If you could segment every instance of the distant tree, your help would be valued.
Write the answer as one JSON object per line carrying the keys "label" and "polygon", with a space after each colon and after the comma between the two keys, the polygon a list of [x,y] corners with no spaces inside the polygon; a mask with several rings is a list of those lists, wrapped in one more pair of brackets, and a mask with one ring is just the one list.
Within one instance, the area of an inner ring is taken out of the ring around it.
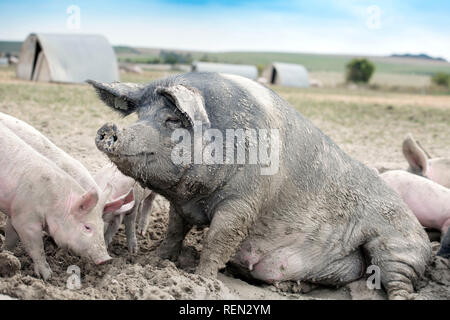
{"label": "distant tree", "polygon": [[151,64],[159,64],[161,63],[161,59],[159,57],[156,57],[148,59],[146,63]]}
{"label": "distant tree", "polygon": [[209,62],[210,60],[209,56],[207,54],[203,54],[200,58],[199,61],[204,62]]}
{"label": "distant tree", "polygon": [[441,72],[439,72],[435,74],[431,77],[433,83],[439,86],[448,87],[450,87],[450,74],[448,74]]}
{"label": "distant tree", "polygon": [[346,67],[347,71],[346,78],[347,82],[364,83],[368,83],[375,70],[374,64],[368,60],[363,58],[359,59],[360,58],[355,58],[348,63]]}
{"label": "distant tree", "polygon": [[189,64],[192,62],[192,58],[191,54],[181,54],[176,52],[170,51],[166,51],[162,50],[160,54],[160,59],[164,62],[162,63],[171,64]]}

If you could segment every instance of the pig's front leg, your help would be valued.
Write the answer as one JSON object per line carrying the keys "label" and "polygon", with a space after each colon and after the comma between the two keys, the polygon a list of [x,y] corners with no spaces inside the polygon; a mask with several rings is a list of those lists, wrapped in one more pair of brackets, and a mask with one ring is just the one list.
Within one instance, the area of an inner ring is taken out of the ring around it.
{"label": "pig's front leg", "polygon": [[116,215],[109,223],[107,227],[107,229],[104,235],[106,247],[109,247],[110,243],[111,243],[114,236],[118,231],[120,227],[121,222],[121,218],[120,215]]}
{"label": "pig's front leg", "polygon": [[240,247],[242,241],[247,237],[249,229],[254,221],[256,214],[244,201],[237,201],[236,200],[223,202],[216,209],[207,234],[203,243],[203,247],[196,273],[203,276],[215,278],[219,269],[223,268]]}
{"label": "pig's front leg", "polygon": [[5,230],[5,238],[4,249],[11,251],[14,249],[19,239],[19,237],[17,233],[12,225],[11,220],[11,218],[8,218],[6,223]]}
{"label": "pig's front leg", "polygon": [[48,280],[51,276],[52,271],[46,260],[43,241],[43,231],[42,224],[38,222],[31,222],[23,221],[20,219],[11,219],[12,225],[16,231],[25,249],[32,259],[34,264],[34,271],[36,275],[42,277],[44,281]]}
{"label": "pig's front leg", "polygon": [[138,209],[138,205],[135,205],[135,207],[130,213],[125,215],[124,220],[126,236],[127,240],[127,244],[129,252],[133,254],[137,253],[138,249],[138,246],[136,236],[136,217]]}
{"label": "pig's front leg", "polygon": [[171,205],[170,207],[169,216],[168,228],[166,237],[158,248],[157,253],[161,258],[176,261],[181,251],[182,244],[185,237],[187,233],[188,233],[192,226],[187,223],[177,212],[175,208]]}

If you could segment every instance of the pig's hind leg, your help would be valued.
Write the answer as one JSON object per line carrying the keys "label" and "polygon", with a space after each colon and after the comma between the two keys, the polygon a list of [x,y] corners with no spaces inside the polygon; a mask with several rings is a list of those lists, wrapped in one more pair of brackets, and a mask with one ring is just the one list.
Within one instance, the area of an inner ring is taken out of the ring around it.
{"label": "pig's hind leg", "polygon": [[395,235],[395,231],[391,231],[373,238],[363,246],[371,260],[371,264],[378,267],[380,271],[381,282],[387,292],[389,299],[412,299],[415,297],[414,290],[414,285],[423,273],[431,252],[428,239],[423,239],[423,243],[415,242],[412,237],[408,238],[403,234]]}
{"label": "pig's hind leg", "polygon": [[6,223],[5,230],[5,238],[4,249],[11,251],[15,248],[19,239],[19,237],[13,226],[11,222],[11,218],[8,218]]}

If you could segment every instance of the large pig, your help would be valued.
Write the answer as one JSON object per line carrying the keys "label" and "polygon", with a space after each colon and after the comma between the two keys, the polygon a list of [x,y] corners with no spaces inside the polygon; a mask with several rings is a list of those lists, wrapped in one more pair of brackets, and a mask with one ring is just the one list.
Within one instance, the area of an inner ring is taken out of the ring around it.
{"label": "large pig", "polygon": [[138,246],[136,236],[136,219],[138,215],[144,220],[141,222],[139,231],[147,227],[146,223],[146,219],[151,208],[151,203],[154,197],[152,192],[144,189],[133,179],[122,174],[114,164],[108,164],[98,171],[94,178],[100,188],[105,188],[107,184],[111,184],[112,188],[108,201],[114,202],[119,199],[123,199],[123,203],[122,207],[115,211],[103,214],[103,219],[105,222],[105,239],[107,247],[111,242],[113,237],[117,232],[122,222],[124,222],[128,248],[131,254],[138,252]]}
{"label": "large pig", "polygon": [[[85,191],[93,189],[99,194],[107,187],[105,182],[100,190],[95,180],[85,166],[54,144],[39,131],[27,123],[12,116],[0,112],[0,123],[4,125],[14,132],[17,136],[34,149],[45,157],[56,164],[60,168],[74,178],[81,186]],[[123,196],[113,200],[109,198],[107,202],[99,202],[93,210],[97,215],[105,217],[109,224],[109,217],[114,216],[113,213],[125,199],[126,193]],[[18,238],[13,236],[7,242],[11,250],[15,244],[12,240]],[[7,230],[12,230],[11,222],[9,218],[7,221]],[[6,232],[6,238],[9,238],[10,232]]]}
{"label": "large pig", "polygon": [[106,250],[103,233],[103,222],[100,215],[93,210],[99,202],[102,203],[109,192],[104,192],[104,197],[100,197],[95,188],[86,192],[73,178],[48,159],[36,151],[0,122],[0,149],[2,153],[0,159],[0,211],[5,212],[10,221],[6,228],[7,238],[5,239],[7,248],[14,244],[19,237],[27,252],[33,260],[35,273],[46,281],[51,275],[51,270],[45,258],[42,232],[46,231],[55,241],[60,246],[67,247],[77,254],[90,258],[98,265],[111,259]]}
{"label": "large pig", "polygon": [[[430,243],[421,225],[397,194],[384,183],[375,172],[346,154],[328,137],[273,91],[253,81],[239,76],[210,73],[188,73],[156,81],[147,85],[90,82],[95,88],[99,96],[107,105],[124,115],[137,112],[138,122],[121,130],[113,124],[106,124],[97,132],[96,144],[122,172],[167,198],[171,203],[167,236],[158,249],[160,256],[174,259],[178,257],[183,239],[193,225],[209,225],[196,273],[209,277],[216,277],[218,271],[229,261],[244,273],[269,283],[292,280],[329,285],[341,285],[358,279],[366,272],[364,260],[379,267],[382,282],[390,298],[413,298],[414,284],[423,271],[431,255]],[[246,141],[239,138],[242,132],[231,129],[250,129]],[[224,151],[209,149],[211,145],[223,147]],[[254,150],[260,147],[256,163]],[[249,157],[242,163],[242,152]],[[228,133],[232,138],[220,140]],[[192,148],[194,161],[188,154]],[[255,131],[259,135],[255,144]],[[179,147],[187,143],[188,148]],[[217,155],[214,162],[209,159]]]}
{"label": "large pig", "polygon": [[429,159],[426,152],[420,147],[411,134],[409,134],[403,142],[403,153],[409,164],[408,171],[427,178],[448,188],[450,188],[450,158],[437,158]]}
{"label": "large pig", "polygon": [[398,193],[415,215],[421,224],[425,227],[440,230],[442,235],[440,255],[448,256],[450,253],[448,250],[450,243],[444,241],[450,241],[450,239],[443,237],[449,232],[450,222],[450,190],[426,178],[401,170],[394,170],[383,173],[379,176],[394,190]]}

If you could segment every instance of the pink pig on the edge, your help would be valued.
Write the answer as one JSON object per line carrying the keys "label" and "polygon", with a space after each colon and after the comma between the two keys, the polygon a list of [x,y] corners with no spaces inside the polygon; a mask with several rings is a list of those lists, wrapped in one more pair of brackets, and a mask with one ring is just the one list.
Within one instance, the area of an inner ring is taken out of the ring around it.
{"label": "pink pig on the edge", "polygon": [[[127,236],[128,248],[131,253],[136,253],[138,249],[136,237],[136,219],[139,218],[138,231],[140,234],[144,235],[149,222],[149,213],[151,209],[153,200],[157,194],[149,190],[145,190],[136,184],[134,180],[123,175],[115,166],[107,165],[99,171],[94,179],[86,168],[79,162],[54,144],[38,130],[25,122],[7,114],[0,112],[0,122],[12,131],[21,139],[35,150],[54,163],[60,168],[71,176],[86,190],[93,188],[100,194],[109,182],[113,190],[103,208],[97,208],[103,210],[103,219],[105,223],[105,237],[106,245],[108,246],[123,220],[124,221]],[[8,218],[7,225],[7,229],[12,229],[10,220]],[[118,208],[118,202],[123,202],[123,207]],[[101,185],[101,190],[97,183]]]}
{"label": "pink pig on the edge", "polygon": [[436,229],[441,231],[442,237],[446,234],[450,226],[450,189],[443,187],[443,186],[428,179],[402,170],[387,171],[379,176],[393,189],[397,192],[415,215],[421,224],[426,227]]}
{"label": "pink pig on the edge", "polygon": [[411,134],[408,134],[402,145],[402,150],[405,157],[409,164],[408,171],[415,174],[426,177],[439,184],[447,188],[450,188],[450,158],[437,158],[429,159],[424,149],[420,147]]}
{"label": "pink pig on the edge", "polygon": [[[46,260],[45,256],[42,231],[46,231],[55,241],[58,246],[67,247],[80,256],[88,257],[98,265],[111,259],[107,252],[104,240],[102,214],[104,204],[111,191],[111,185],[100,197],[96,188],[92,188],[88,191],[84,190],[76,180],[17,136],[14,132],[0,123],[0,149],[2,153],[0,159],[0,211],[7,214],[9,222],[6,227],[5,248],[13,247],[19,238],[33,261],[35,273],[46,281],[51,275],[51,270]],[[110,210],[115,210],[124,203],[119,201],[115,205],[111,205]]]}

